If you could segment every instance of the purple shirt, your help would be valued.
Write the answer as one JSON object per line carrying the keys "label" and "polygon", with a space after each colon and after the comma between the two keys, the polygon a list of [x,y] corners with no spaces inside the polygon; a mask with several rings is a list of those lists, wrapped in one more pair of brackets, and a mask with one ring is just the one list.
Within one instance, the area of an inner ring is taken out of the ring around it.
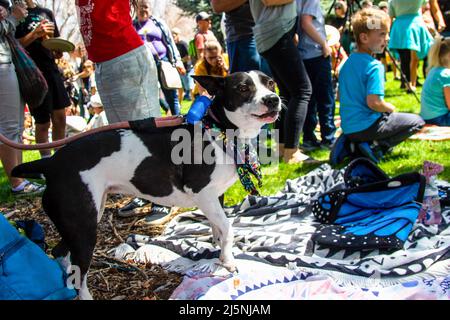
{"label": "purple shirt", "polygon": [[[150,49],[153,55],[158,54],[159,58],[162,59],[167,56],[167,49],[162,40],[163,35],[161,29],[155,25],[151,19],[149,19],[145,22],[140,22],[136,19],[133,23],[134,26],[139,35],[146,44]],[[150,42],[153,45],[149,45]]]}

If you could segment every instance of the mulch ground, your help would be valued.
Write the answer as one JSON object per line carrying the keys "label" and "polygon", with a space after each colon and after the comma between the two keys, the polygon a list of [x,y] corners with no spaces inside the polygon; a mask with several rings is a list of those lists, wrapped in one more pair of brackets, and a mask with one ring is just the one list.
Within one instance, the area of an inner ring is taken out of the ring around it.
{"label": "mulch ground", "polygon": [[[139,221],[143,217],[117,218],[116,211],[131,199],[129,197],[115,196],[109,196],[103,217],[98,227],[97,243],[88,279],[89,289],[95,300],[153,300],[168,299],[174,290],[182,282],[182,275],[175,273],[168,272],[159,266],[150,264],[144,265],[137,265],[130,262],[118,261],[114,259],[111,250],[126,240],[127,236],[133,233],[151,236],[159,236],[163,231],[165,225],[151,226],[142,225]],[[29,199],[19,199],[12,205],[0,205],[0,211],[12,220],[35,220],[42,225],[46,233],[46,242],[49,247],[47,253],[50,254],[51,249],[59,242],[60,238],[54,225],[42,210],[40,197]],[[170,214],[174,216],[179,212],[174,212]]]}

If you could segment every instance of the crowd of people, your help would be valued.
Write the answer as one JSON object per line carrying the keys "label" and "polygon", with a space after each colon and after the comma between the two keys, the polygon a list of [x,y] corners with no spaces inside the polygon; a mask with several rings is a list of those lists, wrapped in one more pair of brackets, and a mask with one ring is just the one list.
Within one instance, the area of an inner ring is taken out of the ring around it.
{"label": "crowd of people", "polygon": [[[339,100],[342,132],[352,142],[368,142],[368,148],[379,148],[386,152],[422,128],[425,123],[450,127],[450,44],[449,1],[431,0],[393,0],[374,3],[370,1],[335,1],[330,15],[324,14],[319,0],[273,1],[276,6],[260,0],[210,0],[213,11],[225,15],[225,46],[221,45],[211,29],[211,15],[200,11],[195,18],[195,33],[192,39],[181,39],[181,30],[175,26],[171,29],[166,22],[152,13],[154,0],[118,0],[114,1],[76,0],[83,43],[68,55],[48,50],[41,44],[44,37],[59,37],[58,26],[51,10],[41,7],[31,0],[10,7],[9,1],[0,0],[0,133],[12,140],[27,143],[40,143],[59,139],[110,123],[161,116],[161,110],[169,115],[180,115],[182,100],[192,101],[200,95],[208,95],[207,91],[192,79],[191,75],[208,75],[223,76],[240,71],[259,70],[273,77],[285,106],[275,126],[279,131],[279,149],[283,161],[292,164],[315,162],[304,152],[319,148],[332,148],[336,141],[335,108]],[[14,36],[27,51],[45,77],[49,90],[41,106],[25,113],[7,37]],[[419,60],[423,60],[426,79],[423,85],[420,115],[393,112],[396,108],[384,99],[385,74],[390,67],[401,82],[401,87],[413,94],[421,84],[418,80]],[[30,194],[42,191],[44,187],[34,182],[10,177],[11,169],[22,162],[21,152],[0,143],[0,157],[14,194]],[[118,211],[121,217],[135,215],[137,208],[149,205],[148,201],[135,198]],[[171,209],[154,204],[145,221],[152,223],[162,216],[167,216]],[[167,64],[179,76],[181,85],[168,85]],[[331,45],[325,25],[336,27],[340,39]],[[52,150],[41,150],[41,157],[50,157]],[[320,123],[320,139],[314,132]],[[395,68],[397,59],[400,63],[400,71]]]}

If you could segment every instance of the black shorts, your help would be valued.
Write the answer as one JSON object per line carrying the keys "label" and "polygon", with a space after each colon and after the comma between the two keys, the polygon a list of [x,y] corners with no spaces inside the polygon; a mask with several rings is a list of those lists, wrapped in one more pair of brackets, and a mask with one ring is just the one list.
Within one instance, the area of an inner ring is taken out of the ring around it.
{"label": "black shorts", "polygon": [[34,117],[36,124],[44,124],[49,122],[51,118],[52,111],[63,109],[71,105],[70,99],[66,90],[63,79],[61,75],[58,70],[50,70],[48,71],[43,71],[43,74],[47,82],[48,86],[48,92],[42,104],[38,107],[31,111],[31,115]]}

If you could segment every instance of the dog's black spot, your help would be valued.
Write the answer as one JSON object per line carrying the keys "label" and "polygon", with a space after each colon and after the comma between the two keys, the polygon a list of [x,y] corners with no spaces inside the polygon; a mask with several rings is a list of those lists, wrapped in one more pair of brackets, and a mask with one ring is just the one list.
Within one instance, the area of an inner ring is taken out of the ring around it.
{"label": "dog's black spot", "polygon": [[[190,144],[191,150],[191,157],[187,162],[180,165],[172,162],[172,150],[181,140],[172,141],[171,135],[174,130],[165,130],[164,133],[155,134],[135,133],[140,138],[151,154],[151,156],[146,158],[137,168],[131,182],[140,192],[153,196],[160,197],[169,196],[173,191],[173,187],[183,192],[185,187],[192,189],[193,193],[197,193],[211,181],[210,176],[214,170],[216,164],[206,164],[203,160],[201,164],[194,164],[194,141]],[[176,128],[186,130],[192,138],[194,133],[193,126],[188,125]],[[211,143],[204,141],[202,151]]]}
{"label": "dog's black spot", "polygon": [[73,172],[78,174],[80,171],[89,170],[98,164],[102,158],[107,157],[121,149],[121,137],[119,131],[106,131],[79,139],[67,145],[55,153],[55,154],[52,158],[52,163],[58,164],[52,167],[54,173],[64,173]]}

